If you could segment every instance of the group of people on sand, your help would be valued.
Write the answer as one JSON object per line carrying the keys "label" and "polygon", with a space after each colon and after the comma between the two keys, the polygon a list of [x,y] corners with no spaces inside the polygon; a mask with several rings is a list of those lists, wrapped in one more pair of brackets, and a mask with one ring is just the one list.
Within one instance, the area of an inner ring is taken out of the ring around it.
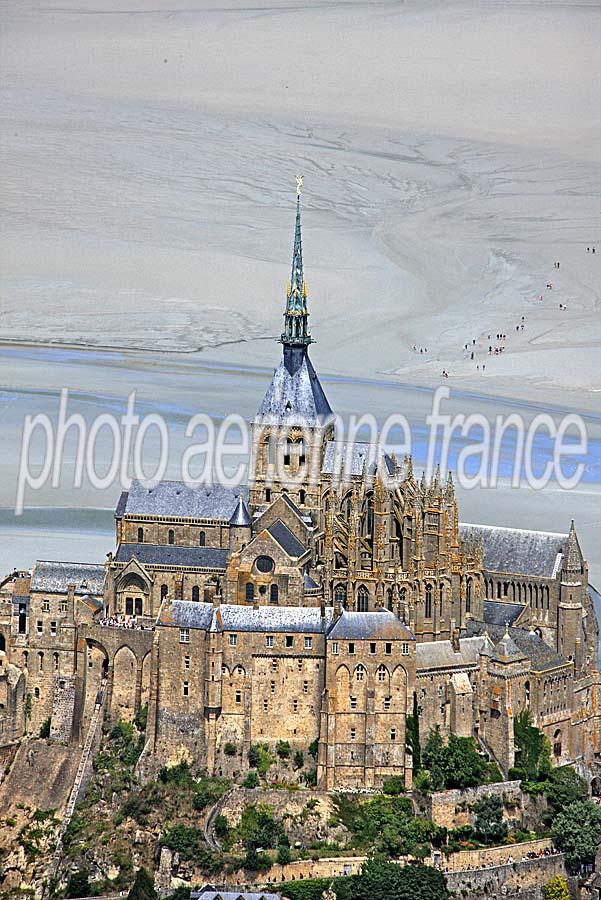
{"label": "group of people on sand", "polygon": [[414,352],[418,352],[421,354],[427,353],[429,349],[425,348],[419,348],[419,352],[416,345],[413,345],[413,348],[412,348]]}

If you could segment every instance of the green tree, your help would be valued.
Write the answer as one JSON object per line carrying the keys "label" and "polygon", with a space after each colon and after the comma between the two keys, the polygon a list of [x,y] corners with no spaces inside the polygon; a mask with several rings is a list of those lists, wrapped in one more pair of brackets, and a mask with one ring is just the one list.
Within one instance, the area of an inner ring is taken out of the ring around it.
{"label": "green tree", "polygon": [[412,753],[413,763],[413,773],[416,774],[420,770],[422,765],[419,726],[419,719],[418,710],[417,695],[414,691],[413,700],[412,714],[406,717],[406,742]]}
{"label": "green tree", "polygon": [[277,862],[283,865],[288,864],[291,860],[290,841],[288,837],[285,833],[281,833],[278,839],[277,858]]}
{"label": "green tree", "polygon": [[552,825],[552,835],[556,846],[563,851],[567,866],[572,872],[577,871],[580,865],[592,863],[601,842],[601,806],[588,800],[572,803],[554,818]]}
{"label": "green tree", "polygon": [[237,747],[235,743],[230,742],[226,742],[224,746],[224,752],[226,756],[232,757],[236,755],[237,751]]}
{"label": "green tree", "polygon": [[296,769],[302,768],[304,764],[304,755],[301,750],[297,750],[294,755],[294,765]]}
{"label": "green tree", "polygon": [[487,761],[478,751],[472,737],[458,737],[451,734],[446,748],[445,763],[445,783],[447,788],[463,788],[476,786],[485,783],[486,779]]}
{"label": "green tree", "polygon": [[430,866],[414,865],[400,866],[394,863],[373,859],[364,864],[351,892],[351,900],[417,900],[446,900],[450,897],[443,874]]}
{"label": "green tree", "polygon": [[279,758],[284,759],[289,758],[290,754],[290,743],[287,741],[278,741],[276,747],[276,752]]}
{"label": "green tree", "polygon": [[317,758],[319,742],[319,738],[315,738],[310,744],[308,750],[309,754],[315,759]]}
{"label": "green tree", "polygon": [[89,896],[91,892],[89,879],[87,870],[80,869],[75,872],[71,873],[67,882],[65,898],[77,898]]}
{"label": "green tree", "polygon": [[246,778],[243,783],[243,786],[249,788],[253,789],[259,787],[260,781],[258,774],[254,771],[249,771]]}
{"label": "green tree", "polygon": [[484,797],[472,806],[475,813],[474,833],[477,839],[482,842],[488,844],[501,843],[507,835],[508,828],[503,819],[503,802],[501,797],[497,796]]}
{"label": "green tree", "polygon": [[382,787],[383,794],[394,795],[398,795],[404,793],[405,789],[404,778],[401,776],[392,776],[384,780]]}
{"label": "green tree", "polygon": [[45,739],[49,738],[50,736],[51,718],[49,717],[45,719],[40,728],[39,735],[40,738]]}
{"label": "green tree", "polygon": [[543,888],[543,900],[570,900],[570,895],[566,881],[559,875],[555,875],[550,880]]}
{"label": "green tree", "polygon": [[551,770],[544,791],[549,807],[551,818],[574,802],[588,800],[588,792],[586,783],[571,766],[564,766]]}
{"label": "green tree", "polygon": [[434,728],[436,729],[431,730],[426,741],[422,756],[422,763],[429,773],[432,790],[437,791],[444,790],[446,783],[445,760],[445,747],[443,738],[438,727]]}
{"label": "green tree", "polygon": [[145,868],[141,867],[137,872],[134,882],[127,896],[127,900],[156,900],[157,896],[154,887],[153,880]]}

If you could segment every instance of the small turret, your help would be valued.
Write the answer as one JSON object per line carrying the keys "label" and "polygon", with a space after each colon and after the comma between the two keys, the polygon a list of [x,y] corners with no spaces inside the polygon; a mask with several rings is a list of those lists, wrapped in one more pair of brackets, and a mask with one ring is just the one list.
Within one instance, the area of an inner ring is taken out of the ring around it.
{"label": "small turret", "polygon": [[242,549],[249,541],[251,537],[251,528],[252,520],[246,503],[243,497],[239,496],[236,506],[229,520],[229,546],[230,550],[235,551]]}

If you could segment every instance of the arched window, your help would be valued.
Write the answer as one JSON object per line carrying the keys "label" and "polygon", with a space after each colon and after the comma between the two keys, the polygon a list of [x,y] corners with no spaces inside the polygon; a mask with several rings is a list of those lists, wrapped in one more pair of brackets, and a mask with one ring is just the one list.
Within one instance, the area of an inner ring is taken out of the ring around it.
{"label": "arched window", "polygon": [[299,501],[301,505],[304,505],[306,501],[306,493],[304,489],[299,490]]}
{"label": "arched window", "polygon": [[137,530],[137,542],[139,543],[143,543],[144,541],[144,529],[140,526]]}
{"label": "arched window", "polygon": [[198,585],[194,585],[192,588],[192,601],[195,602],[199,602],[200,600],[200,589]]}
{"label": "arched window", "polygon": [[386,681],[388,676],[388,671],[384,665],[380,665],[377,670],[377,678],[378,682],[382,683]]}
{"label": "arched window", "polygon": [[374,515],[373,502],[373,495],[369,493],[364,508],[364,517],[363,521],[364,529],[364,535],[369,538],[373,536]]}
{"label": "arched window", "polygon": [[554,733],[553,744],[553,753],[556,758],[561,757],[562,753],[562,737],[561,730],[557,729]]}
{"label": "arched window", "polygon": [[402,587],[400,591],[400,598],[401,604],[405,604],[406,603],[407,595],[407,591],[405,587]]}
{"label": "arched window", "polygon": [[199,534],[199,546],[205,547],[206,543],[206,535],[204,531],[200,531]]}
{"label": "arched window", "polygon": [[247,582],[245,592],[246,600],[250,602],[254,600],[254,586],[253,582]]}
{"label": "arched window", "polygon": [[392,611],[393,607],[393,592],[391,588],[390,587],[387,591],[387,598],[386,602],[387,608],[388,610]]}
{"label": "arched window", "polygon": [[355,677],[358,682],[362,682],[365,680],[366,670],[363,665],[359,664],[355,671]]}
{"label": "arched window", "polygon": [[24,651],[23,652],[23,663],[25,668],[27,668],[28,664],[28,651],[26,650]]}
{"label": "arched window", "polygon": [[168,534],[168,543],[172,546],[175,542],[175,534],[173,529],[169,529]]}
{"label": "arched window", "polygon": [[336,603],[340,604],[343,608],[346,606],[347,596],[346,586],[343,584],[338,584],[335,589],[334,595],[334,599]]}
{"label": "arched window", "polygon": [[161,600],[163,600],[167,597],[168,593],[168,585],[166,584],[162,584],[160,590],[160,596]]}
{"label": "arched window", "polygon": [[279,589],[277,583],[272,583],[270,587],[270,603],[277,604],[279,599]]}
{"label": "arched window", "polygon": [[38,654],[39,666],[39,671],[42,672],[44,671],[44,653],[40,651]]}
{"label": "arched window", "polygon": [[344,517],[348,522],[350,520],[352,503],[352,496],[349,492],[345,498],[343,502],[342,510]]}
{"label": "arched window", "polygon": [[472,587],[472,579],[468,577],[466,581],[466,613],[471,611]]}
{"label": "arched window", "polygon": [[426,585],[425,602],[425,610],[424,615],[426,619],[432,619],[432,584]]}
{"label": "arched window", "polygon": [[357,599],[357,611],[362,612],[368,611],[369,603],[369,594],[367,588],[363,585],[361,585],[358,590]]}
{"label": "arched window", "polygon": [[525,703],[528,705],[530,702],[530,681],[526,680],[524,687],[525,691]]}
{"label": "arched window", "polygon": [[443,616],[444,606],[444,587],[441,583],[439,590],[439,597],[440,615],[441,620]]}
{"label": "arched window", "polygon": [[53,655],[54,672],[59,670],[59,655],[56,651]]}

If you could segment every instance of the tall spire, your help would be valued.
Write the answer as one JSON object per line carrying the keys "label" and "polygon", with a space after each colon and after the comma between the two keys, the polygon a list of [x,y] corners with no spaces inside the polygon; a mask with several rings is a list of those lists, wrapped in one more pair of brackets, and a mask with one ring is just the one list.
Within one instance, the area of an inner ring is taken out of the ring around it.
{"label": "tall spire", "polygon": [[284,331],[281,336],[281,343],[288,347],[306,347],[313,342],[308,329],[307,289],[303,272],[301,221],[300,199],[303,176],[296,176],[297,191],[296,220],[290,284],[287,287],[287,293]]}

